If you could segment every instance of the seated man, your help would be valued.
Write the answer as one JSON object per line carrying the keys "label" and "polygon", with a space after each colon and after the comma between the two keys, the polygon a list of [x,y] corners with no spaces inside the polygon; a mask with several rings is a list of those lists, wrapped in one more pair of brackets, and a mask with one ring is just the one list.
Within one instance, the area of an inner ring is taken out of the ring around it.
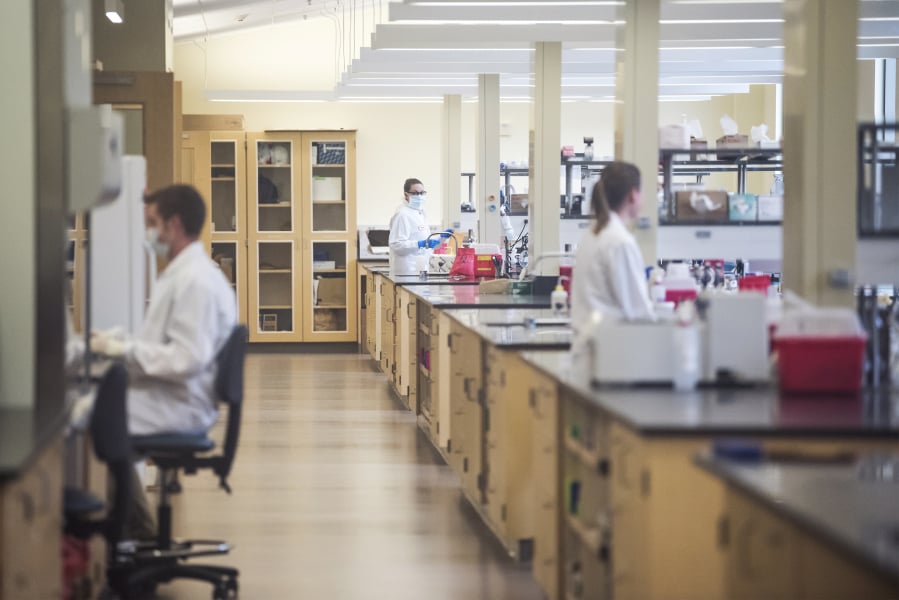
{"label": "seated man", "polygon": [[206,216],[206,207],[199,193],[192,186],[174,185],[145,196],[147,239],[158,256],[170,261],[155,283],[141,330],[134,338],[127,339],[108,332],[96,332],[91,339],[92,351],[123,360],[129,371],[128,412],[129,431],[133,436],[168,432],[187,433],[204,433],[216,422],[217,410],[214,388],[215,358],[237,322],[235,293],[224,275],[207,254],[199,238]]}

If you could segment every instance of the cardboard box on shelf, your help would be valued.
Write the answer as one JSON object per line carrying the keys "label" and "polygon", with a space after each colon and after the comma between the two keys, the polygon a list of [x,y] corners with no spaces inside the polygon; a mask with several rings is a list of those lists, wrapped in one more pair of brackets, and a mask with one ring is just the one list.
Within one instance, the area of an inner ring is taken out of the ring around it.
{"label": "cardboard box on shelf", "polygon": [[527,212],[528,208],[528,194],[510,194],[510,208],[511,212],[515,213],[522,212]]}
{"label": "cardboard box on shelf", "polygon": [[686,149],[690,147],[690,135],[686,126],[678,124],[660,126],[658,131],[659,149]]}
{"label": "cardboard box on shelf", "polygon": [[276,314],[272,313],[261,313],[261,331],[268,332],[274,332],[278,330],[278,318]]}
{"label": "cardboard box on shelf", "polygon": [[[718,190],[691,190],[675,192],[676,218],[677,222],[724,222],[728,220],[728,192]],[[703,195],[708,199],[708,204],[702,197]],[[694,193],[697,197],[694,201]]]}
{"label": "cardboard box on shelf", "polygon": [[716,149],[719,149],[718,158],[731,156],[736,154],[740,154],[743,152],[721,152],[721,150],[739,150],[744,151],[750,147],[750,144],[748,135],[742,134],[737,134],[733,135],[724,135],[716,140]]}
{"label": "cardboard box on shelf", "polygon": [[708,160],[708,155],[705,153],[699,153],[695,151],[703,151],[708,149],[708,143],[706,139],[691,138],[690,147],[693,152],[691,152],[691,160]]}
{"label": "cardboard box on shelf", "polygon": [[343,326],[341,321],[345,322],[345,318],[341,320],[341,316],[337,310],[315,310],[313,317],[313,331],[341,331],[345,330],[345,323]]}
{"label": "cardboard box on shelf", "polygon": [[730,221],[737,222],[750,222],[758,220],[758,196],[754,194],[731,194],[729,200],[729,213]]}
{"label": "cardboard box on shelf", "polygon": [[317,306],[344,306],[346,303],[346,280],[342,277],[323,277],[318,280],[317,301]]}
{"label": "cardboard box on shelf", "polygon": [[234,259],[229,257],[221,257],[218,262],[219,266],[226,278],[230,282],[234,282]]}
{"label": "cardboard box on shelf", "polygon": [[758,221],[774,222],[783,220],[783,196],[777,195],[760,195],[758,198]]}
{"label": "cardboard box on shelf", "polygon": [[343,200],[343,179],[340,177],[319,177],[317,176],[313,178],[313,201],[326,201]]}

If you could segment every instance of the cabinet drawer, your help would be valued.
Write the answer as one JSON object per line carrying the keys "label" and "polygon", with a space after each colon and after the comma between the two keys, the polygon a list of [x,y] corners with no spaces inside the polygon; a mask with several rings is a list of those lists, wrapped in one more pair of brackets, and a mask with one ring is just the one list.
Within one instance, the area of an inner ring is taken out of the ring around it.
{"label": "cabinet drawer", "polygon": [[0,597],[9,599],[36,600],[61,597],[62,471],[62,440],[48,447],[33,466],[17,480],[9,483],[0,490],[0,566]]}

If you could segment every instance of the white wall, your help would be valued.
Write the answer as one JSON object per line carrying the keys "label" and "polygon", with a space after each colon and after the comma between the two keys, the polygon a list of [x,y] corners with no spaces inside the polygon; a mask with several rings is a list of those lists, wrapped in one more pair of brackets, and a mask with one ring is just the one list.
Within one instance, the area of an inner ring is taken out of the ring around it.
{"label": "white wall", "polygon": [[0,165],[0,179],[3,183],[3,217],[0,228],[0,270],[6,283],[0,293],[0,406],[15,406],[28,407],[34,405],[35,363],[36,248],[35,197],[35,125],[33,85],[32,1],[28,0],[6,0],[4,17],[0,23],[0,71],[4,72],[4,88],[15,92],[0,95],[0,126],[4,132]]}

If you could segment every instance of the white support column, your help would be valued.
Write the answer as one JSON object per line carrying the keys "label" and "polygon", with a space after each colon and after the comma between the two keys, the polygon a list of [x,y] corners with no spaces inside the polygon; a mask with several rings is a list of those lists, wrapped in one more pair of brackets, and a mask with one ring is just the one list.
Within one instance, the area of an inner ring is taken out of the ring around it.
{"label": "white support column", "polygon": [[498,193],[499,189],[500,137],[500,91],[498,74],[481,74],[478,78],[478,128],[476,178],[477,182],[477,205],[478,225],[477,240],[482,243],[500,243],[502,233],[500,221]]}
{"label": "white support column", "polygon": [[824,305],[853,305],[852,281],[855,268],[856,244],[856,157],[845,150],[856,141],[857,81],[856,42],[859,0],[787,0],[785,4],[784,131],[784,287],[798,293],[810,301]]}
{"label": "white support column", "polygon": [[657,259],[657,242],[658,212],[656,204],[658,163],[658,105],[660,0],[627,0],[619,10],[625,24],[618,28],[616,47],[621,50],[617,53],[616,76],[615,141],[615,159],[634,163],[641,171],[643,206],[635,234],[646,264],[654,264]]}
{"label": "white support column", "polygon": [[442,131],[443,150],[442,154],[443,180],[442,200],[443,204],[443,215],[442,226],[456,229],[460,227],[461,207],[461,94],[444,95]]}
{"label": "white support column", "polygon": [[877,106],[879,99],[882,99],[882,87],[878,85],[877,76],[880,60],[868,59],[857,61],[857,122],[873,122],[877,120]]}
{"label": "white support column", "polygon": [[[535,76],[534,99],[532,106],[532,137],[530,162],[529,201],[530,254],[533,260],[547,253],[560,251],[560,157],[561,135],[561,42],[540,42],[535,45],[535,59],[534,68]],[[549,259],[538,265],[536,274],[558,275],[558,259]]]}

